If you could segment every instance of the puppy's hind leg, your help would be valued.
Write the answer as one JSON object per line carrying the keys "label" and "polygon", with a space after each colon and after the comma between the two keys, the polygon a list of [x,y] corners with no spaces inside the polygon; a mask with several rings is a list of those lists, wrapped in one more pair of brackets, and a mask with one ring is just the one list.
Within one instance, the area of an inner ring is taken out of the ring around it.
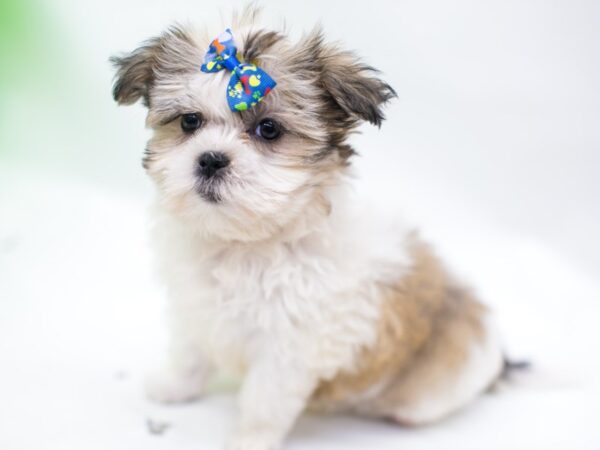
{"label": "puppy's hind leg", "polygon": [[415,426],[433,423],[453,413],[468,404],[494,384],[503,371],[503,352],[492,324],[484,321],[480,336],[471,340],[466,347],[463,338],[457,340],[457,334],[450,327],[433,342],[425,350],[415,367],[399,380],[389,393],[396,403],[390,411],[392,418],[401,425]]}

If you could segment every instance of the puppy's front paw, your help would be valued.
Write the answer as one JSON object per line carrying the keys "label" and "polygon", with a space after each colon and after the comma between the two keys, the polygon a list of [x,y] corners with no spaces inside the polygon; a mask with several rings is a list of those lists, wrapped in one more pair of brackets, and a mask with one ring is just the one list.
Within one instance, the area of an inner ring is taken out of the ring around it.
{"label": "puppy's front paw", "polygon": [[151,372],[146,376],[145,385],[146,394],[149,399],[156,402],[168,404],[193,401],[201,396],[203,392],[205,383],[204,376],[197,374],[191,374],[181,373],[169,368],[165,368]]}

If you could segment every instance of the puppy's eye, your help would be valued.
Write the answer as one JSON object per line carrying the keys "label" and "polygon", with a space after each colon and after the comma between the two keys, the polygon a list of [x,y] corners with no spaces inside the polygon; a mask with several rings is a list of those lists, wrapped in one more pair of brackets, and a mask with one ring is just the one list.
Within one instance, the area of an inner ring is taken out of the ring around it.
{"label": "puppy's eye", "polygon": [[189,133],[194,131],[198,129],[202,124],[202,118],[200,114],[196,113],[190,113],[181,115],[181,127],[184,132]]}
{"label": "puppy's eye", "polygon": [[281,127],[278,122],[274,120],[269,118],[264,118],[258,125],[255,131],[256,135],[266,140],[274,140],[278,138],[281,133]]}

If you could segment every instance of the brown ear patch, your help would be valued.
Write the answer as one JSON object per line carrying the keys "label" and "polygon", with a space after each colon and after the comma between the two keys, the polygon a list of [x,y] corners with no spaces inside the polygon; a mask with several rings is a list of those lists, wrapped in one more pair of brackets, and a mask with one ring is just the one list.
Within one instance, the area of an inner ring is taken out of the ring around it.
{"label": "brown ear patch", "polygon": [[326,43],[321,28],[317,28],[301,39],[299,43],[295,45],[288,61],[286,61],[287,69],[306,78],[311,78],[315,77],[319,88],[323,91],[327,117],[337,122],[343,121],[343,128],[350,128],[356,125],[359,120],[365,120],[379,127],[384,119],[382,108],[388,101],[398,96],[390,85],[379,78],[379,71],[363,62],[352,52],[340,49],[337,45]]}
{"label": "brown ear patch", "polygon": [[141,46],[129,54],[122,56],[112,56],[109,61],[117,68],[113,90],[113,98],[120,104],[128,105],[134,103],[141,98],[147,107],[150,103],[150,91],[157,78],[166,75],[198,70],[202,60],[200,52],[196,47],[190,35],[180,27],[174,26],[160,36],[148,40]]}
{"label": "brown ear patch", "polygon": [[120,104],[126,105],[135,103],[139,98],[143,99],[145,105],[148,106],[149,102],[149,90],[154,80],[154,74],[153,67],[155,66],[158,52],[160,47],[160,38],[154,38],[128,55],[120,57],[114,56],[110,58],[110,62],[117,68],[113,90],[113,98]]}
{"label": "brown ear patch", "polygon": [[338,106],[349,116],[365,120],[375,125],[380,126],[385,117],[382,111],[382,106],[397,95],[391,86],[377,77],[379,71],[372,67],[361,62],[352,52],[341,51],[332,47],[324,49],[321,57],[322,67],[322,74],[321,79],[324,87]]}
{"label": "brown ear patch", "polygon": [[283,36],[279,33],[272,31],[262,31],[253,31],[248,34],[244,42],[243,57],[244,61],[249,62],[253,61],[260,57],[260,55],[269,51],[274,45],[283,40]]}

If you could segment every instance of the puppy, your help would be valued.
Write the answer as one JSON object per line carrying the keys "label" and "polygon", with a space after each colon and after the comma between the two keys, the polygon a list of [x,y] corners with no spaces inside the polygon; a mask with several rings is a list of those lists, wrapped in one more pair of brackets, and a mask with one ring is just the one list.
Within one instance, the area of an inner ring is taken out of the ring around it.
{"label": "puppy", "polygon": [[131,104],[141,99],[148,108],[147,124],[153,131],[142,164],[157,187],[153,242],[170,299],[171,347],[164,370],[148,380],[149,397],[162,402],[184,402],[198,398],[215,368],[244,377],[239,398],[239,419],[227,447],[231,450],[277,450],[300,414],[307,408],[331,411],[348,411],[410,425],[430,424],[465,406],[494,382],[504,366],[501,347],[485,306],[452,277],[428,247],[415,233],[383,220],[381,216],[359,205],[349,192],[349,172],[354,151],[347,139],[363,120],[379,127],[384,119],[382,107],[395,96],[394,90],[377,76],[377,72],[350,52],[327,43],[318,28],[294,43],[281,32],[258,28],[253,11],[232,23],[231,30],[202,33],[176,26],[125,56],[112,58],[117,70],[113,96],[119,104]]}

